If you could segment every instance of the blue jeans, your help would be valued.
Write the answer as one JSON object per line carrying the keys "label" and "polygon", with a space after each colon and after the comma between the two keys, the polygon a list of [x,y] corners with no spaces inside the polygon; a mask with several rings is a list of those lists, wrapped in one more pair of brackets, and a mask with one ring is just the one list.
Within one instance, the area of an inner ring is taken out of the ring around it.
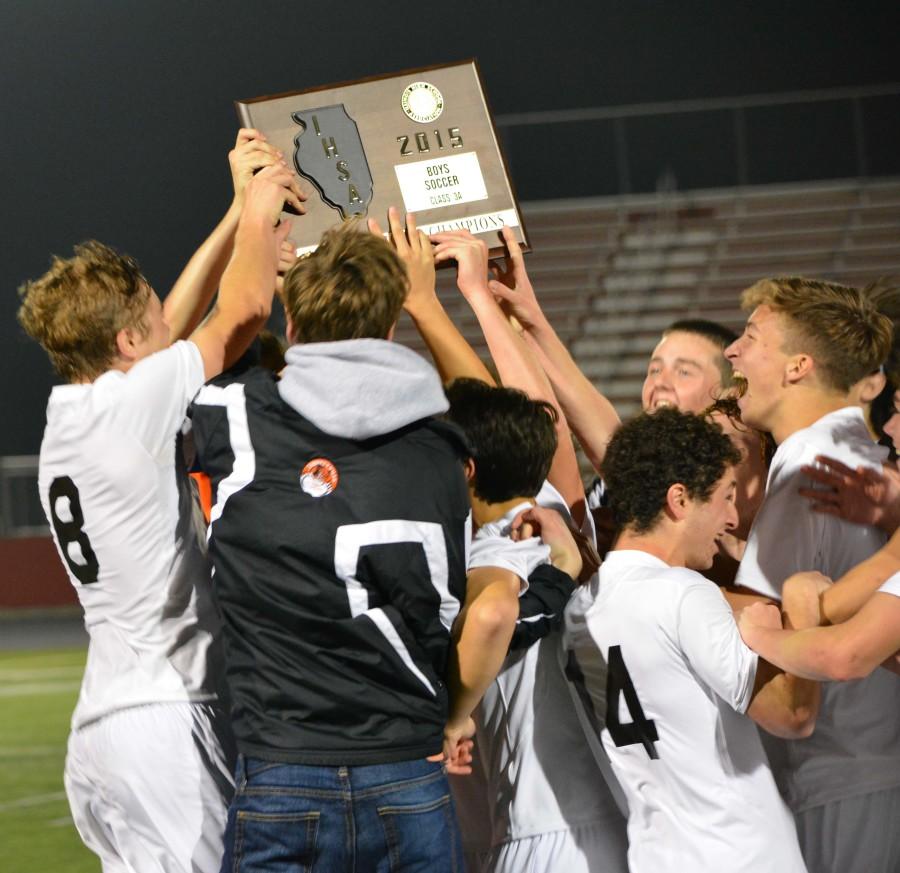
{"label": "blue jeans", "polygon": [[335,767],[283,764],[239,756],[236,772],[236,793],[228,813],[222,873],[300,873],[306,871],[329,873],[453,873],[464,870],[459,832],[449,786],[441,764],[421,760],[357,767]]}

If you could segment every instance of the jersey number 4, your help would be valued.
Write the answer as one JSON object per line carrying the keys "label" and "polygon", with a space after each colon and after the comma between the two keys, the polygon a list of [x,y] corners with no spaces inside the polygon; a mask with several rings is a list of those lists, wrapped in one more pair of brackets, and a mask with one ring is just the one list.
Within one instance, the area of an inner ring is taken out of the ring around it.
{"label": "jersey number 4", "polygon": [[53,479],[49,489],[49,501],[52,525],[55,532],[61,553],[72,574],[83,584],[95,583],[99,575],[99,564],[89,539],[83,528],[84,520],[78,489],[70,477],[64,476]]}
{"label": "jersey number 4", "polygon": [[[654,720],[646,718],[622,655],[620,646],[616,645],[609,648],[607,660],[608,664],[607,685],[607,705],[606,726],[617,747],[638,744],[642,744],[651,760],[660,758],[654,744],[659,740]],[[620,694],[623,692],[631,723],[620,723],[619,716]]]}

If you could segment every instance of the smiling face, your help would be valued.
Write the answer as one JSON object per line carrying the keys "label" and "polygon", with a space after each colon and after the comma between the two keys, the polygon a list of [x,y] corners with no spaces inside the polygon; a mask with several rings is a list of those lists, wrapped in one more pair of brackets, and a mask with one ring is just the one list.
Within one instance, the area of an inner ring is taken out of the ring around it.
{"label": "smiling face", "polygon": [[790,356],[784,351],[785,333],[783,316],[763,304],[753,311],[741,336],[725,350],[726,357],[731,361],[736,377],[746,383],[746,389],[738,401],[743,422],[757,429],[770,432],[777,429],[779,410],[785,386],[785,373]]}
{"label": "smiling face", "polygon": [[722,477],[717,483],[709,499],[705,502],[689,499],[688,511],[683,519],[684,525],[683,556],[685,566],[696,571],[710,568],[719,549],[719,542],[724,535],[737,527],[738,517],[735,503],[736,487],[736,479],[733,466],[729,466]]}
{"label": "smiling face", "polygon": [[721,390],[721,371],[718,364],[723,352],[712,342],[699,335],[681,331],[673,331],[665,336],[652,353],[642,391],[642,408],[649,413],[664,407],[674,407],[686,412],[700,413],[718,397]]}

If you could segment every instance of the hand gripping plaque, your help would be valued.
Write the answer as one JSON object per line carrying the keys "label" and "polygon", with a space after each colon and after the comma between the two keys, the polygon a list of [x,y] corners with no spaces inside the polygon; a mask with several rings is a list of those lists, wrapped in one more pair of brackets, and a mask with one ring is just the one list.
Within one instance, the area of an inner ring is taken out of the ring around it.
{"label": "hand gripping plaque", "polygon": [[294,163],[298,173],[314,184],[324,201],[340,212],[343,219],[356,215],[365,215],[373,194],[373,182],[363,146],[356,123],[347,113],[343,103],[292,113],[292,119],[303,128],[294,139]]}

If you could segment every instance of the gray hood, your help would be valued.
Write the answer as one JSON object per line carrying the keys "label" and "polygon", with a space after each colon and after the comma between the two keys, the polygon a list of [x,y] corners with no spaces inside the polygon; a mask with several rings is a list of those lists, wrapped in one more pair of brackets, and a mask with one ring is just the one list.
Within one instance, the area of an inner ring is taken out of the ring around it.
{"label": "gray hood", "polygon": [[358,339],[353,340],[293,345],[286,353],[286,366],[278,386],[280,396],[289,405],[318,428],[330,435],[359,440],[389,433],[421,419],[445,413],[449,407],[436,371],[420,355],[401,345],[381,339]]}

